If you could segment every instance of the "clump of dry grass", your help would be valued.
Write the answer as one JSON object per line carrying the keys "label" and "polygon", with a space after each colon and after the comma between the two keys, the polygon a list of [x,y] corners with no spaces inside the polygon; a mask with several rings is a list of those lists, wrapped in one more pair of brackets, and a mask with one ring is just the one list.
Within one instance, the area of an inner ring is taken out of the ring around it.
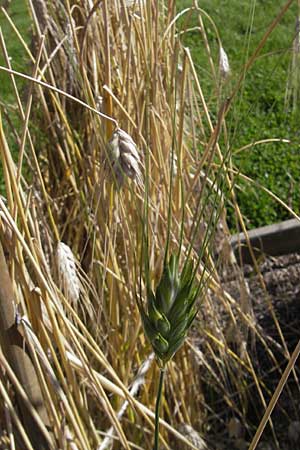
{"label": "clump of dry grass", "polygon": [[[166,241],[172,251],[180,248],[196,260],[202,257],[196,276],[210,289],[201,291],[201,315],[194,326],[193,336],[170,364],[166,382],[166,399],[162,406],[161,446],[198,448],[179,430],[182,423],[205,435],[211,418],[220,424],[223,419],[208,405],[209,399],[201,387],[203,383],[221,396],[230,412],[238,417],[245,429],[249,429],[246,416],[248,405],[247,390],[254,384],[262,406],[266,406],[266,388],[254,369],[248,347],[249,330],[265,348],[274,366],[280,369],[271,347],[262,331],[256,327],[240,270],[234,261],[226,262],[239,281],[242,303],[231,297],[222,285],[216,262],[215,230],[218,234],[218,252],[229,247],[224,204],[228,195],[244,228],[235,195],[229,143],[222,149],[220,136],[226,138],[226,115],[234,95],[216,111],[210,110],[189,51],[182,47],[176,28],[177,20],[175,2],[137,1],[128,3],[123,1],[73,2],[67,0],[49,3],[42,37],[35,5],[39,2],[30,2],[38,48],[32,52],[24,43],[24,50],[34,64],[26,105],[22,106],[8,54],[5,58],[20,113],[20,159],[14,162],[1,126],[0,144],[7,203],[0,199],[0,236],[7,259],[14,296],[13,303],[23,320],[22,342],[26,342],[50,425],[48,434],[32,411],[33,423],[45,436],[45,448],[101,449],[113,440],[115,448],[151,448],[152,440],[157,369],[150,361],[137,391],[129,388],[150,352],[142,333],[136,297],[145,294],[140,262],[146,232],[149,257],[149,279],[155,286],[161,275]],[[4,429],[17,431],[27,449],[36,448],[27,437],[28,429],[16,413],[5,386],[1,384],[1,402],[5,406]],[[1,354],[1,362],[6,371],[3,380],[12,385],[24,402],[31,402],[9,370],[10,358]],[[65,287],[59,285],[55,276],[57,242],[65,257],[60,267]],[[201,11],[196,5],[185,11],[186,17],[196,13],[201,23],[201,34],[206,37]],[[24,156],[28,162],[31,185],[22,176]],[[114,171],[119,190],[107,174],[107,166]],[[283,337],[276,345],[289,358]],[[237,337],[234,349],[229,342],[228,329]],[[207,47],[212,73],[219,62],[213,61]],[[13,449],[15,432],[8,435]],[[248,69],[255,59],[249,59]],[[83,306],[77,309],[76,300]],[[101,97],[101,111],[97,111]],[[15,36],[21,38],[14,27]]]}

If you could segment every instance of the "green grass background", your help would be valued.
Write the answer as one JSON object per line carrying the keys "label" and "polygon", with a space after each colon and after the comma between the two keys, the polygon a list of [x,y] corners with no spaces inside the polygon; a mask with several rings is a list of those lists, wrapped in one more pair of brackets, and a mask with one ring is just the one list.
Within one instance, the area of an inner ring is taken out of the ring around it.
{"label": "green grass background", "polygon": [[[299,109],[293,113],[291,109],[285,110],[284,101],[292,55],[291,50],[294,37],[297,13],[297,5],[296,1],[270,36],[258,59],[247,74],[241,90],[228,117],[230,147],[233,152],[233,162],[240,171],[272,191],[298,213],[300,204],[300,152]],[[258,1],[232,0],[202,0],[198,5],[209,14],[217,26],[224,48],[229,58],[231,73],[226,89],[228,94],[240,74],[248,55],[252,54],[270,24],[286,1],[262,0]],[[290,214],[267,194],[236,177],[236,182],[239,204],[249,227],[251,228],[290,218]],[[195,29],[184,36],[183,40],[185,45],[189,47],[195,61],[204,92],[211,92],[213,85],[200,32]],[[292,140],[293,144],[273,143],[253,147],[243,152],[235,154],[235,151],[245,145],[258,140],[269,138],[282,138]],[[208,38],[212,49],[215,65],[218,65],[218,47],[214,29],[204,17]],[[232,210],[229,205],[229,217],[231,228],[235,229],[235,222]],[[192,5],[192,1],[178,1],[179,8],[185,8]],[[216,108],[216,99],[212,95],[210,102],[211,109]],[[196,15],[191,26],[197,26]],[[298,60],[300,73],[300,54]],[[300,79],[298,73],[298,89]]]}
{"label": "green grass background", "polygon": [[[28,56],[26,55],[22,45],[15,34],[11,26],[5,17],[2,11],[0,11],[0,24],[8,52],[11,59],[12,68],[18,71],[28,71],[30,68],[28,61]],[[30,43],[30,18],[28,8],[25,0],[12,0],[9,4],[7,11],[15,25],[19,30],[27,43]],[[15,103],[15,100],[10,79],[8,75],[0,71],[0,96],[1,102],[11,105]],[[6,65],[1,51],[0,60],[1,65]],[[17,81],[22,87],[22,80],[17,80]]]}
{"label": "green grass background", "polygon": [[[3,124],[6,137],[10,146],[13,150],[13,154],[16,160],[18,156],[18,145],[16,137],[13,132],[11,125],[6,120],[3,110],[5,109],[13,126],[18,134],[21,134],[20,119],[12,83],[10,77],[7,73],[0,71],[0,97],[1,113],[3,117]],[[31,69],[28,56],[25,52],[23,47],[1,9],[0,11],[0,24],[8,54],[10,58],[12,68],[20,72],[30,73]],[[12,0],[7,7],[7,11],[15,25],[20,32],[24,40],[29,44],[30,42],[30,25],[31,21],[27,4],[25,0]],[[21,98],[24,108],[26,103],[24,92],[25,83],[22,79],[15,77],[19,92],[21,93]],[[0,164],[0,193],[4,194],[4,184],[2,168]],[[0,55],[0,65],[7,66],[1,50]],[[0,7],[1,5],[5,2],[0,2]]]}

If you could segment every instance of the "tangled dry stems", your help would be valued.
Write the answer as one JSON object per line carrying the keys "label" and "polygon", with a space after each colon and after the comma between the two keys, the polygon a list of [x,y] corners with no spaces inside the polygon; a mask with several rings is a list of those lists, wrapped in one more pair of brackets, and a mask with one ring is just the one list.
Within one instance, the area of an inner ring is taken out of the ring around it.
{"label": "tangled dry stems", "polygon": [[[187,250],[192,242],[192,256],[196,259],[201,251],[202,261],[196,276],[210,289],[202,295],[201,320],[196,321],[192,338],[169,367],[163,416],[169,424],[162,427],[162,445],[186,445],[196,449],[177,430],[182,422],[205,434],[207,422],[216,413],[210,409],[200,384],[205,383],[221,395],[230,411],[240,419],[245,429],[249,427],[244,410],[247,406],[246,392],[251,383],[255,384],[262,406],[266,405],[264,384],[254,370],[247,346],[249,330],[264,347],[277,368],[278,364],[261,331],[256,327],[240,270],[230,256],[225,261],[240,282],[240,304],[223,289],[214,256],[214,237],[217,230],[219,253],[226,253],[228,246],[224,204],[226,196],[230,197],[242,222],[235,199],[229,151],[223,151],[219,142],[222,128],[226,127],[225,108],[215,111],[209,109],[189,51],[183,48],[176,30],[176,10],[174,1],[162,2],[125,2],[70,2],[54,1],[47,10],[35,8],[40,2],[30,2],[35,23],[35,38],[41,50],[37,74],[46,85],[34,85],[34,93],[27,98],[27,115],[23,109],[19,92],[14,88],[19,107],[22,138],[31,169],[31,188],[16,172],[22,173],[22,160],[15,164],[5,137],[6,133],[1,127],[1,153],[5,182],[7,203],[0,201],[0,235],[8,260],[15,301],[33,334],[23,336],[30,349],[47,416],[51,424],[51,434],[46,436],[51,448],[71,446],[82,449],[101,448],[102,434],[106,429],[121,448],[130,448],[129,442],[151,449],[154,405],[157,369],[151,364],[137,401],[127,388],[150,351],[143,338],[136,300],[141,288],[139,256],[142,250],[146,197],[150,278],[156,286],[162,272],[165,243],[169,238],[171,248]],[[5,428],[16,427],[26,440],[26,431],[14,413],[14,404],[8,403],[7,390],[3,386],[1,401],[7,405]],[[54,272],[57,242],[65,242],[72,251],[60,265],[65,287],[58,285]],[[89,109],[54,90],[47,89],[47,85],[67,91],[94,109],[99,107],[112,121],[103,120]],[[84,277],[79,290],[74,255],[78,258]],[[121,189],[116,190],[103,162],[107,160]],[[40,130],[46,130],[47,140],[40,145],[45,135],[27,125],[26,117],[31,117]],[[19,393],[23,390],[7,371],[5,377]],[[235,349],[230,349],[228,327],[236,337]],[[221,52],[222,70],[228,74],[225,54]],[[37,56],[24,44],[24,50],[34,62]],[[120,413],[125,398],[128,403],[127,417]],[[90,306],[87,316],[75,303]],[[200,10],[192,8],[185,12],[197,14],[202,21]],[[201,30],[203,40],[208,46],[204,25]],[[114,131],[114,120],[123,127]],[[277,344],[285,351],[284,339]],[[40,344],[38,353],[32,339]],[[172,202],[168,195],[172,185]],[[176,171],[170,169],[176,160]],[[196,345],[201,337],[201,350]],[[46,32],[44,42],[41,36],[42,31]],[[167,226],[171,215],[172,227]]]}

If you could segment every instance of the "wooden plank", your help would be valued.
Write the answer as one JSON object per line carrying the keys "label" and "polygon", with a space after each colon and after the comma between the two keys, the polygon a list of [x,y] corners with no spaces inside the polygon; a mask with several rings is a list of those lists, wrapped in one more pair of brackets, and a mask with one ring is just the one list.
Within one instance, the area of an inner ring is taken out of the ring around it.
{"label": "wooden plank", "polygon": [[[276,256],[288,254],[300,251],[300,222],[296,219],[292,219],[283,222],[262,227],[252,230],[248,232],[249,238],[256,257],[259,257],[263,255]],[[240,233],[232,236],[231,241],[231,245],[240,264],[240,254],[244,263],[252,264],[252,259],[246,241],[244,233]],[[241,247],[239,251],[239,243]]]}

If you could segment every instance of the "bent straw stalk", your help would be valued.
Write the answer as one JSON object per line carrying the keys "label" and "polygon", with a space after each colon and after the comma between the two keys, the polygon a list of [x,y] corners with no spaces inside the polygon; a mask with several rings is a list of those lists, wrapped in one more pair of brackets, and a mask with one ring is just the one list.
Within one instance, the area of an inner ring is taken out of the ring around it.
{"label": "bent straw stalk", "polygon": [[0,70],[33,82],[41,86],[59,94],[79,104],[89,110],[93,112],[100,117],[106,120],[110,121],[115,124],[116,127],[118,127],[118,122],[113,118],[105,114],[90,106],[86,103],[78,98],[52,85],[42,81],[38,78],[34,78],[30,76],[8,68],[0,65]]}
{"label": "bent straw stalk", "polygon": [[[129,392],[131,396],[136,396],[140,388],[145,382],[145,376],[151,366],[154,356],[153,352],[144,362],[140,368],[137,376],[133,383],[131,388]],[[113,440],[114,435],[114,431],[113,427],[109,427],[111,428],[106,432],[106,436],[100,446],[97,450],[106,450],[111,447]],[[126,399],[121,408],[117,414],[118,420],[121,420],[129,405],[129,401]]]}

